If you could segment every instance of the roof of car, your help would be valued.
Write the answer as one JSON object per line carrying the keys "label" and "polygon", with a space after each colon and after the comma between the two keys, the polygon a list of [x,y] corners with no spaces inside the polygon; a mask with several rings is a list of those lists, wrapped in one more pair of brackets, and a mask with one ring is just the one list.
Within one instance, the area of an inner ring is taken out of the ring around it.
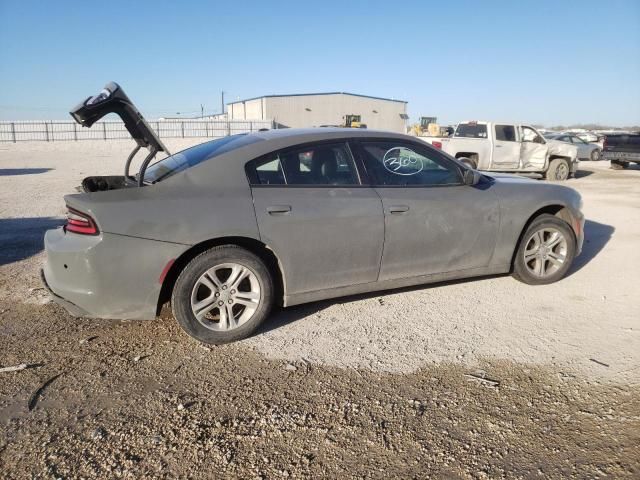
{"label": "roof of car", "polygon": [[324,136],[328,139],[340,136],[359,137],[367,137],[406,136],[401,133],[379,130],[352,128],[328,127],[322,127],[320,128],[291,128],[267,130],[255,132],[249,134],[265,140],[280,139],[299,137],[307,137],[311,136],[321,140]]}

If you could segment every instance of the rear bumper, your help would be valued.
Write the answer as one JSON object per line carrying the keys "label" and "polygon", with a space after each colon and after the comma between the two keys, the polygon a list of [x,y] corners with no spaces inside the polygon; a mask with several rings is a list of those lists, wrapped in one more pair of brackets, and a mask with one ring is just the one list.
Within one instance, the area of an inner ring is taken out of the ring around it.
{"label": "rear bumper", "polygon": [[640,163],[640,153],[628,152],[618,152],[604,151],[602,154],[602,158],[605,160],[623,162],[631,162]]}
{"label": "rear bumper", "polygon": [[40,276],[44,286],[51,296],[54,301],[66,309],[68,313],[75,317],[90,316],[90,313],[82,309],[76,305],[57,295],[51,288],[48,284],[44,273],[44,269],[40,269]]}
{"label": "rear bumper", "polygon": [[42,272],[43,281],[55,300],[73,315],[102,318],[125,319],[153,319],[156,315],[161,284],[159,280],[163,270],[169,261],[178,257],[188,246],[105,233],[95,237],[66,233],[61,229],[46,231],[44,243],[47,259]]}

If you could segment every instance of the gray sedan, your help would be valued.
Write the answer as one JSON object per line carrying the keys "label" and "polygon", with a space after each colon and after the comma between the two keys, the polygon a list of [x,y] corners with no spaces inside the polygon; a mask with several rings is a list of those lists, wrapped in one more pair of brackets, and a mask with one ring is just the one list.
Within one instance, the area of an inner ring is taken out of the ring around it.
{"label": "gray sedan", "polygon": [[247,337],[267,318],[273,306],[287,306],[353,294],[483,275],[512,273],[517,279],[532,285],[552,283],[564,277],[582,246],[584,221],[579,193],[567,187],[506,175],[485,175],[458,163],[455,159],[415,138],[395,133],[354,129],[326,128],[273,130],[231,136],[204,143],[157,161],[135,177],[90,177],[83,182],[85,192],[64,197],[69,211],[66,227],[46,232],[45,241],[47,259],[42,276],[58,302],[74,314],[107,318],[154,319],[163,304],[170,300],[175,318],[188,334],[206,343],[224,343]]}
{"label": "gray sedan", "polygon": [[[247,337],[265,320],[274,305],[286,306],[334,297],[452,279],[510,272],[526,283],[543,285],[563,278],[582,246],[584,221],[579,194],[569,188],[507,176],[486,176],[466,167],[453,158],[415,138],[387,132],[336,128],[301,130],[278,130],[235,135],[204,143],[151,163],[156,154],[169,151],[119,85],[110,81],[101,92],[83,101],[71,111],[71,116],[85,128],[112,112],[118,115],[137,144],[125,164],[124,175],[85,177],[81,194],[66,195],[67,225],[44,235],[47,260],[41,276],[55,299],[73,314],[107,318],[155,319],[163,304],[170,300],[175,318],[188,334],[206,343],[224,343]],[[143,147],[149,150],[136,175],[129,175],[130,162]]]}
{"label": "gray sedan", "polygon": [[602,155],[602,147],[595,143],[589,143],[576,135],[567,133],[568,134],[546,134],[545,137],[554,140],[570,143],[577,147],[578,151],[578,158],[582,160],[589,160],[596,161],[601,159]]}

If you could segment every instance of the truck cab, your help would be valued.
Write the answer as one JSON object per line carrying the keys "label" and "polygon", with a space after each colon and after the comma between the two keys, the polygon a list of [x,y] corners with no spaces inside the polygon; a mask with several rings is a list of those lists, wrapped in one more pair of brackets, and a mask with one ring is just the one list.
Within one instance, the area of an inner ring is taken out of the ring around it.
{"label": "truck cab", "polygon": [[578,163],[577,150],[575,146],[552,140],[546,139],[532,126],[520,124],[479,121],[466,121],[458,124],[452,136],[447,138],[441,138],[431,142],[434,146],[441,145],[442,150],[476,169],[487,171],[538,174],[550,180],[566,180],[577,171]]}

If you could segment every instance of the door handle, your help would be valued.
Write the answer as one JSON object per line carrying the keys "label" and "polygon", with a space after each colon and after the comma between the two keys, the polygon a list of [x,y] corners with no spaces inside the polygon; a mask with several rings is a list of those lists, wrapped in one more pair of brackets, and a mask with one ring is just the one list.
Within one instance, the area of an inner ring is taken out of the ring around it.
{"label": "door handle", "polygon": [[266,209],[268,214],[271,215],[288,215],[291,211],[291,206],[287,205],[273,205],[275,206],[270,206]]}
{"label": "door handle", "polygon": [[495,145],[496,148],[501,148],[504,146],[502,145]]}
{"label": "door handle", "polygon": [[400,214],[409,211],[409,206],[405,205],[395,205],[389,207],[389,213],[394,214]]}

